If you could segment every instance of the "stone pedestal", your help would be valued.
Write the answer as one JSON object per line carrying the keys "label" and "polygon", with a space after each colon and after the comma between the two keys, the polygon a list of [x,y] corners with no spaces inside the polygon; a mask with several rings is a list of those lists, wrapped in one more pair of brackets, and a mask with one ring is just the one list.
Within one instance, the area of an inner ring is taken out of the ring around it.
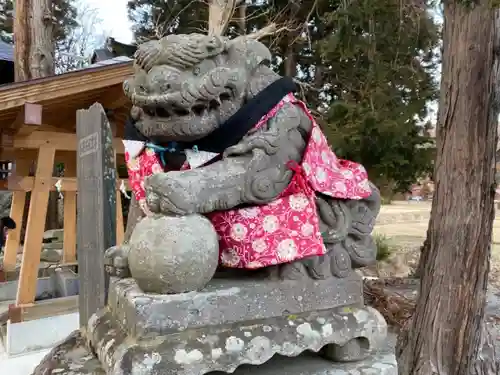
{"label": "stone pedestal", "polygon": [[107,374],[111,375],[126,374],[202,375],[213,371],[232,372],[241,365],[261,365],[277,354],[288,357],[295,357],[309,349],[332,361],[346,362],[363,360],[382,345],[387,335],[387,326],[382,316],[374,309],[363,306],[362,280],[354,274],[348,278],[317,281],[283,281],[214,279],[203,291],[171,295],[143,294],[132,279],[113,280],[110,289],[108,307],[93,316],[89,321],[88,338]]}

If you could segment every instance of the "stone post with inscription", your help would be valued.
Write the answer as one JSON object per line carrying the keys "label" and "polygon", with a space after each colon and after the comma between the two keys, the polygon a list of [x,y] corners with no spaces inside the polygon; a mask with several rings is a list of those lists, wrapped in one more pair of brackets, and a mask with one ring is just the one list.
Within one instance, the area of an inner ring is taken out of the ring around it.
{"label": "stone post with inscription", "polygon": [[116,174],[112,134],[109,123],[103,108],[99,103],[95,103],[87,110],[77,110],[77,137],[78,141],[77,168],[78,191],[77,208],[77,249],[80,283],[79,301],[80,319],[80,324],[82,328],[86,326],[90,317],[99,309],[104,307],[106,303],[109,279],[105,272],[103,254],[106,249],[116,244]]}

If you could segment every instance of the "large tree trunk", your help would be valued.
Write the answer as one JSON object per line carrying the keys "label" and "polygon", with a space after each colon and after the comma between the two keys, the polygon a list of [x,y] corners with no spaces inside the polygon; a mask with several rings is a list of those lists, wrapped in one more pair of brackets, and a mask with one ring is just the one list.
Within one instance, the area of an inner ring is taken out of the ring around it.
{"label": "large tree trunk", "polygon": [[16,15],[14,23],[15,47],[15,63],[16,81],[22,81],[50,76],[54,74],[54,52],[53,29],[52,0],[15,0],[15,11]]}
{"label": "large tree trunk", "polygon": [[33,79],[50,76],[54,74],[54,53],[55,47],[53,39],[53,27],[52,0],[32,0],[29,17],[30,43],[30,47],[29,51],[30,57],[30,78]]}
{"label": "large tree trunk", "polygon": [[14,33],[14,37],[15,59],[14,58],[15,78],[15,82],[25,81],[30,78],[29,69],[29,55],[30,35],[28,26],[29,0],[15,0],[15,14],[13,27]]}
{"label": "large tree trunk", "polygon": [[484,315],[486,290],[490,265],[490,252],[494,209],[493,204],[495,185],[495,153],[497,138],[498,104],[497,84],[499,77],[497,27],[498,12],[492,9],[488,0],[480,0],[478,5],[467,6],[458,0],[444,2],[444,45],[440,105],[438,119],[436,168],[435,172],[436,186],[428,235],[429,248],[424,257],[419,298],[413,318],[400,336],[398,348],[399,375],[464,375],[493,373],[485,367],[478,364],[478,353],[480,349]]}

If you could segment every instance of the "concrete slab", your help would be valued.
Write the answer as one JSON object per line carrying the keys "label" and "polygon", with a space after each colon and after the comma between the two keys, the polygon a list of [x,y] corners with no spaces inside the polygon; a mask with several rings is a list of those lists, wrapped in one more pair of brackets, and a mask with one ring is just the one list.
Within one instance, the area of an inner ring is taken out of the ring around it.
{"label": "concrete slab", "polygon": [[[78,275],[69,269],[56,269],[50,277],[39,278],[37,284],[37,288],[35,296],[35,300],[42,299],[46,299],[47,296],[60,297],[64,297],[77,295],[79,291],[79,284]],[[0,302],[11,300],[15,300],[17,295],[18,280],[9,281],[0,283]]]}
{"label": "concrete slab", "polygon": [[59,342],[64,339],[72,332],[79,328],[79,313],[73,313],[71,314],[62,315],[18,323],[7,323],[7,336],[5,339],[5,347],[7,357],[25,354],[51,348]]}
{"label": "concrete slab", "polygon": [[[14,280],[0,283],[0,301],[15,300],[17,295],[18,284],[18,280]],[[39,278],[37,284],[37,288],[35,296],[36,299],[41,297],[41,296],[53,293],[53,283],[51,277],[46,277],[44,278]]]}

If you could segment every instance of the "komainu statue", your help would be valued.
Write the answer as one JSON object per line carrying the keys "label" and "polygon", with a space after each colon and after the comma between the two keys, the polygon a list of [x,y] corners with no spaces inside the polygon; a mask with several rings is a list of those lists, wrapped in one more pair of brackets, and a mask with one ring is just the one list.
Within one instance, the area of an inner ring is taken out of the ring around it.
{"label": "komainu statue", "polygon": [[276,354],[292,357],[311,349],[336,363],[365,359],[385,339],[387,326],[380,314],[363,304],[362,279],[352,270],[375,263],[376,249],[371,233],[380,208],[379,191],[369,182],[365,169],[357,163],[337,158],[305,104],[294,95],[296,88],[293,79],[280,77],[270,68],[271,54],[262,43],[245,37],[231,38],[192,34],[169,36],[140,45],[135,56],[135,75],[124,83],[124,91],[133,104],[124,142],[130,183],[135,199],[143,214],[126,244],[106,250],[106,269],[112,276],[107,309],[94,315],[89,324],[89,338],[108,374],[125,373],[199,375],[214,371],[231,372],[242,364],[260,365]]}

